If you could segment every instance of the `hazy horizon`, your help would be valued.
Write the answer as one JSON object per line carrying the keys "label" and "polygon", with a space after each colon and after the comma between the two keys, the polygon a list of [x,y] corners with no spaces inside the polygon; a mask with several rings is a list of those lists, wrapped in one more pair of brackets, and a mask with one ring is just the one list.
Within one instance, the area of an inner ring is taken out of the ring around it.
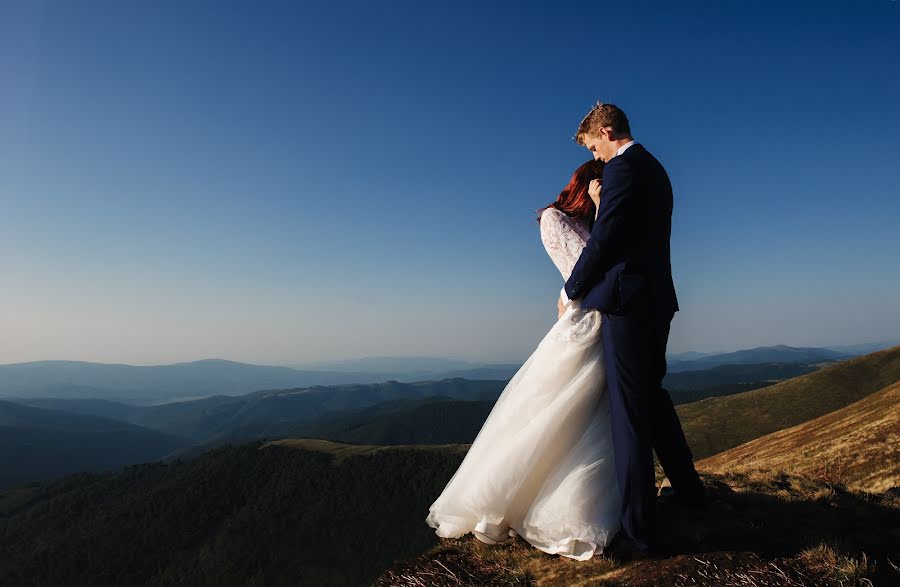
{"label": "hazy horizon", "polygon": [[[900,4],[886,0],[778,3],[579,2],[551,7],[538,3],[373,4],[361,2],[248,4],[232,2],[142,3],[49,1],[0,3],[0,72],[7,84],[0,94],[0,333],[0,365],[45,359],[160,365],[215,357],[256,364],[287,365],[378,356],[431,356],[487,363],[524,361],[554,323],[561,277],[541,245],[534,210],[550,203],[589,153],[571,140],[578,122],[597,98],[620,105],[629,116],[635,137],[663,162],[675,187],[671,260],[680,309],[672,324],[668,352],[718,352],[779,344],[814,347],[894,340],[900,332],[900,168],[899,76],[893,75],[900,50]],[[610,23],[633,40],[605,46],[597,23]]]}
{"label": "hazy horizon", "polygon": [[[283,363],[265,363],[225,357],[212,356],[157,362],[133,361],[104,361],[84,359],[56,358],[44,358],[10,362],[0,362],[0,366],[40,362],[81,362],[101,364],[139,366],[158,366],[206,361],[225,361],[263,366],[282,367],[297,369],[312,369],[321,368],[325,370],[327,366],[334,364],[376,360],[422,360],[456,362],[472,365],[481,365],[513,364],[524,362],[527,356],[505,361],[488,361],[473,359],[427,355],[366,355],[311,361],[291,361]],[[797,348],[817,348],[838,349],[846,347],[877,345],[881,348],[887,348],[900,344],[900,339],[877,341],[865,341],[853,343],[806,345],[797,345],[778,343],[753,346],[710,350],[667,351],[667,356],[675,356],[693,353],[708,355],[726,354],[763,347],[787,346]]]}

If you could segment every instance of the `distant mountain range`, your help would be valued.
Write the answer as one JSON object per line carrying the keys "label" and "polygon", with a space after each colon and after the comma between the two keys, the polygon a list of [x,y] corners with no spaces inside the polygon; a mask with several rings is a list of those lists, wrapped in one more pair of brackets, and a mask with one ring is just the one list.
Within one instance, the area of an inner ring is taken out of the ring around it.
{"label": "distant mountain range", "polygon": [[721,353],[702,352],[692,351],[677,353],[667,353],[666,358],[669,363],[676,362],[693,360],[718,354],[723,354]]}
{"label": "distant mountain range", "polygon": [[[508,379],[480,379],[454,378],[409,383],[397,381],[264,389],[238,395],[221,394],[154,405],[137,405],[96,397],[19,397],[0,403],[0,438],[5,439],[5,473],[0,475],[0,486],[51,477],[65,471],[98,470],[146,460],[170,459],[199,454],[224,444],[289,437],[309,437],[368,444],[439,444],[472,442]],[[38,394],[40,386],[27,380],[28,372],[42,374],[44,384],[54,377],[57,384],[66,377],[97,385],[102,378],[111,389],[126,390],[130,373],[145,378],[132,385],[131,390],[156,383],[169,385],[167,393],[183,393],[192,382],[196,389],[208,393],[218,381],[228,390],[252,385],[254,375],[271,384],[303,372],[281,367],[263,367],[223,361],[203,361],[155,368],[55,362],[0,366],[0,380]],[[708,369],[670,370],[664,382],[677,405],[726,396],[751,397],[746,392],[787,380],[788,385],[834,361],[837,351],[780,346],[686,359],[680,363],[684,369],[711,364],[721,360],[739,361],[768,358],[814,361],[716,365]],[[437,368],[458,366],[434,359],[419,366]],[[368,367],[390,369],[400,364],[374,361]],[[712,422],[710,430],[723,423]],[[698,435],[705,426],[696,425]],[[96,388],[84,386],[85,393]],[[716,432],[717,439],[728,435]]]}
{"label": "distant mountain range", "polygon": [[668,372],[690,371],[708,369],[721,365],[741,365],[771,363],[791,363],[812,364],[849,358],[852,354],[824,348],[816,348],[792,347],[784,345],[761,347],[728,353],[704,356],[699,358],[676,360],[669,360]]}
{"label": "distant mountain range", "polygon": [[[301,370],[284,367],[255,365],[217,359],[155,366],[139,366],[67,361],[45,361],[0,365],[0,399],[48,397],[74,399],[104,399],[136,405],[149,405],[219,395],[239,395],[261,390],[333,385],[375,383],[390,381],[409,382],[450,378],[485,379],[508,379],[518,370],[518,365],[482,364],[433,360],[415,371],[393,371],[387,363],[374,361],[359,366],[376,368],[372,371],[338,370]],[[396,367],[404,366],[405,360],[397,359]]]}
{"label": "distant mountain range", "polygon": [[[436,381],[405,383],[394,381],[379,383],[335,385],[259,391],[235,396],[221,395],[157,405],[139,406],[101,399],[39,398],[20,398],[15,400],[23,405],[57,413],[61,422],[65,413],[94,417],[107,429],[109,420],[117,420],[127,425],[181,439],[181,443],[157,454],[156,458],[172,458],[198,454],[220,445],[265,438],[314,437],[336,441],[375,444],[417,443],[422,444],[465,443],[473,440],[507,382],[503,380],[477,380],[453,378]],[[756,365],[725,365],[706,370],[667,374],[666,382],[677,405],[709,397],[743,392],[815,370],[815,366],[777,363]],[[21,418],[18,433],[27,425],[27,419]],[[85,468],[91,469],[92,457],[84,460]],[[21,458],[26,458],[28,450],[21,450]],[[31,428],[40,429],[42,425],[35,423]],[[70,464],[79,460],[70,455]]]}
{"label": "distant mountain range", "polygon": [[[0,401],[0,438],[10,438],[0,474],[0,488],[15,482],[45,479],[66,471],[95,470],[148,460],[169,459],[198,454],[222,444],[314,434],[353,441],[362,439],[390,443],[409,437],[423,438],[423,442],[461,441],[478,429],[506,382],[497,380],[446,379],[439,381],[409,383],[391,382],[259,391],[239,396],[214,396],[201,399],[150,406],[136,406],[104,400],[43,398],[21,399],[17,403]],[[442,402],[463,402],[444,407]]]}
{"label": "distant mountain range", "polygon": [[872,343],[867,343],[848,345],[827,346],[828,349],[857,356],[871,353],[900,345],[900,339],[889,340]]}
{"label": "distant mountain range", "polygon": [[841,360],[849,357],[867,354],[900,345],[900,339],[895,340],[861,344],[820,347],[794,347],[786,345],[767,346],[740,350],[733,352],[706,353],[693,351],[666,354],[670,372],[707,369],[720,365],[733,364],[786,363],[805,363],[810,364],[825,361]]}
{"label": "distant mountain range", "polygon": [[[134,405],[151,405],[219,395],[239,395],[262,390],[365,383],[435,381],[450,378],[482,380],[509,380],[520,367],[520,363],[482,363],[430,357],[372,357],[367,358],[306,364],[302,369],[279,366],[256,365],[216,359],[154,366],[140,366],[70,361],[45,361],[0,365],[0,398],[11,399],[45,398],[88,399],[103,399]],[[837,348],[801,348],[782,345],[715,354],[692,352],[669,355],[669,373],[706,370],[722,365],[746,365],[772,363],[817,364],[842,359],[889,346],[886,342]]]}
{"label": "distant mountain range", "polygon": [[429,374],[469,370],[497,366],[493,363],[476,362],[438,357],[411,356],[407,357],[376,356],[351,359],[302,363],[290,366],[297,369],[306,370],[394,375],[402,373],[412,376],[420,374]]}

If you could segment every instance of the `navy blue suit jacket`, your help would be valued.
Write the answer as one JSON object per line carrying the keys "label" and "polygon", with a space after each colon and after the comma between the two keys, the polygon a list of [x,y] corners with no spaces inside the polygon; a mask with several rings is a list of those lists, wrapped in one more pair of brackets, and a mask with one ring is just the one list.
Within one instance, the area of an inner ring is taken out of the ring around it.
{"label": "navy blue suit jacket", "polygon": [[596,308],[606,314],[651,313],[669,317],[679,309],[671,273],[670,248],[671,219],[673,204],[672,188],[668,175],[660,162],[640,144],[635,143],[621,154],[610,159],[603,171],[599,211],[591,227],[591,234],[565,285],[566,294],[571,299],[582,298],[581,308]]}

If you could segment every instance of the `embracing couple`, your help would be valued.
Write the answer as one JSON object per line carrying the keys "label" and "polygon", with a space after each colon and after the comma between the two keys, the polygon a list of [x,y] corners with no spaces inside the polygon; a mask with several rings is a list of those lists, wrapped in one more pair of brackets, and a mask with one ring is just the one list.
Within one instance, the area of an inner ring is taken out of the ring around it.
{"label": "embracing couple", "polygon": [[581,122],[574,139],[590,151],[594,159],[580,166],[555,201],[539,211],[540,236],[547,252],[565,280],[558,302],[558,320],[507,384],[460,465],[430,509],[426,522],[441,537],[458,537],[470,532],[490,545],[516,535],[545,552],[585,561],[600,552],[619,554],[628,559],[661,554],[656,507],[658,500],[653,455],[654,450],[671,485],[658,499],[702,508],[708,501],[707,492],[694,467],[693,458],[668,392],[661,386],[666,370],[665,354],[671,320],[678,307],[670,268],[670,239],[673,196],[669,177],[657,159],[632,137],[628,119],[619,107],[598,102]]}

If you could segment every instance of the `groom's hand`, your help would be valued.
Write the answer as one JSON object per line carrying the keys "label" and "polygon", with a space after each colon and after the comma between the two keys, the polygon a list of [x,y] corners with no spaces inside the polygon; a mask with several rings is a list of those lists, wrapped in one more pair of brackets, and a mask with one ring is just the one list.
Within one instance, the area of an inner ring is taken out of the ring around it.
{"label": "groom's hand", "polygon": [[563,304],[562,297],[558,297],[558,318],[561,317],[565,310],[565,305]]}

